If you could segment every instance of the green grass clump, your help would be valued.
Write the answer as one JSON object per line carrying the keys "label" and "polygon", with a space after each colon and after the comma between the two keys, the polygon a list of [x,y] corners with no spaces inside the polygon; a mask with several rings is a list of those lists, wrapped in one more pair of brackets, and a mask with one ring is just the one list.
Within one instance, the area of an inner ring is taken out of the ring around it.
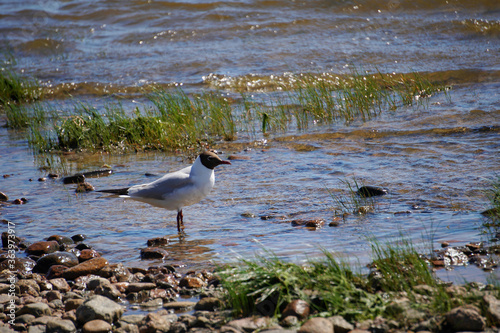
{"label": "green grass clump", "polygon": [[41,88],[36,81],[21,77],[13,72],[8,70],[0,71],[0,105],[6,105],[12,103],[20,104],[20,103],[32,101],[38,99],[41,95]]}
{"label": "green grass clump", "polygon": [[33,126],[45,125],[46,121],[49,116],[48,112],[44,106],[44,105],[38,103],[28,106],[24,105],[10,104],[6,105],[5,109],[7,118],[6,127],[14,129],[24,129]]}
{"label": "green grass clump", "polygon": [[359,195],[358,193],[360,189],[363,185],[360,186],[359,181],[353,177],[352,181],[347,179],[340,181],[346,186],[346,190],[339,192],[334,193],[327,189],[335,204],[335,215],[354,214],[363,215],[367,213],[375,212],[375,201],[373,197]]}
{"label": "green grass clump", "polygon": [[325,261],[312,261],[303,266],[282,261],[275,257],[268,259],[261,257],[256,261],[242,261],[241,265],[226,268],[219,273],[222,278],[223,287],[227,290],[227,300],[236,315],[250,315],[255,314],[272,316],[278,315],[287,303],[295,299],[301,299],[307,301],[314,310],[319,313],[342,315],[346,318],[355,320],[375,317],[382,314],[384,309],[384,301],[379,295],[371,294],[364,290],[357,287],[354,282],[361,279],[335,259],[332,254],[325,252]]}

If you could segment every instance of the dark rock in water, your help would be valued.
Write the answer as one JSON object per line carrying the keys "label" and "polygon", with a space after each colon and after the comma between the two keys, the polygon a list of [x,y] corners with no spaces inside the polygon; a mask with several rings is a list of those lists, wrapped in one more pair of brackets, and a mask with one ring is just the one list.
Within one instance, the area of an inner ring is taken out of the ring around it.
{"label": "dark rock in water", "polygon": [[291,223],[292,226],[304,226],[308,228],[318,228],[322,227],[325,223],[325,220],[321,219],[311,220],[299,219],[295,219],[297,220],[292,220]]}
{"label": "dark rock in water", "polygon": [[67,245],[74,244],[74,242],[71,238],[64,236],[57,235],[53,235],[48,238],[47,237],[47,241],[58,241],[56,242],[60,245]]}
{"label": "dark rock in water", "polygon": [[27,254],[36,255],[42,255],[58,251],[60,249],[59,244],[55,241],[41,241],[32,244],[25,250]]}
{"label": "dark rock in water", "polygon": [[146,177],[158,177],[158,175],[153,173],[147,172],[145,174]]}
{"label": "dark rock in water", "polygon": [[185,276],[187,277],[183,277],[179,282],[179,286],[181,287],[185,287],[189,289],[196,289],[201,288],[205,286],[205,282],[200,278],[199,277]]}
{"label": "dark rock in water", "polygon": [[150,239],[147,241],[147,245],[148,247],[165,245],[169,244],[170,241],[169,238],[165,237],[160,237],[156,238]]}
{"label": "dark rock in water", "polygon": [[20,258],[16,257],[13,264],[10,260],[5,260],[0,263],[0,272],[4,270],[16,271],[20,273],[25,274],[31,273],[32,270],[36,263],[34,260],[26,258]]}
{"label": "dark rock in water", "polygon": [[75,243],[84,241],[87,237],[85,235],[81,234],[78,234],[71,236],[71,238]]}
{"label": "dark rock in water", "polygon": [[60,176],[57,174],[49,173],[47,176],[52,179],[58,178]]}
{"label": "dark rock in water", "polygon": [[22,239],[12,234],[10,234],[7,232],[3,232],[1,235],[2,247],[6,249],[11,245],[12,246],[13,245],[17,246],[21,243]]}
{"label": "dark rock in water", "polygon": [[104,176],[108,176],[112,174],[113,172],[113,170],[109,169],[103,169],[101,170],[92,171],[88,172],[84,172],[83,175],[87,178],[95,178]]}
{"label": "dark rock in water", "polygon": [[73,253],[67,252],[62,252],[58,251],[53,253],[48,254],[42,257],[36,262],[36,266],[33,269],[34,272],[39,273],[47,273],[51,266],[56,265],[62,265],[67,267],[71,267],[76,266],[79,262],[77,257]]}
{"label": "dark rock in water", "polygon": [[0,192],[0,201],[8,201],[9,199],[7,195],[2,192]]}
{"label": "dark rock in water", "polygon": [[295,300],[291,302],[290,302],[285,308],[282,313],[282,318],[289,316],[295,316],[302,320],[303,319],[307,318],[309,316],[310,310],[309,304],[305,301],[301,300]]}
{"label": "dark rock in water", "polygon": [[79,250],[91,249],[91,246],[84,243],[80,243],[78,244],[77,244],[75,248]]}
{"label": "dark rock in water", "polygon": [[103,268],[108,265],[108,261],[102,257],[97,257],[81,263],[66,270],[62,273],[62,277],[67,279],[72,280],[80,276],[91,274],[96,274]]}
{"label": "dark rock in water", "polygon": [[90,183],[86,182],[81,182],[83,183],[79,183],[75,191],[78,193],[82,193],[94,191],[95,189]]}
{"label": "dark rock in water", "polygon": [[147,248],[141,249],[141,259],[163,259],[167,257],[168,256],[168,252],[164,249],[157,247],[149,247]]}
{"label": "dark rock in water", "polygon": [[74,174],[76,175],[65,177],[63,179],[63,183],[66,184],[74,184],[83,183],[85,180],[85,176],[82,174]]}
{"label": "dark rock in water", "polygon": [[360,196],[363,197],[368,197],[379,196],[388,194],[388,190],[380,187],[370,186],[361,186],[356,193]]}

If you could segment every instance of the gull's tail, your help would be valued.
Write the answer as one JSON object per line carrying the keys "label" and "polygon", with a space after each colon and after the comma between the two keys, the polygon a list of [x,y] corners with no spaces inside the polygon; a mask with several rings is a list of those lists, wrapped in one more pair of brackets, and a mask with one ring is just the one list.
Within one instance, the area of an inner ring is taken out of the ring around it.
{"label": "gull's tail", "polygon": [[128,195],[128,192],[129,188],[123,188],[119,189],[113,189],[99,190],[95,192],[100,192],[109,193],[117,195]]}

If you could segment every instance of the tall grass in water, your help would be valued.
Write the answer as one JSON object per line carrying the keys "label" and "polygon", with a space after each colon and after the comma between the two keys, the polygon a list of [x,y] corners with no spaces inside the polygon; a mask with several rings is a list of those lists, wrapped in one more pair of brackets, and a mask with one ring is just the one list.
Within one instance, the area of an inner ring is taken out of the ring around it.
{"label": "tall grass in water", "polygon": [[0,105],[6,105],[12,103],[21,103],[35,100],[41,97],[42,91],[41,87],[39,86],[37,82],[31,79],[24,78],[9,70],[0,70]]}
{"label": "tall grass in water", "polygon": [[334,202],[335,206],[335,211],[336,215],[351,214],[357,214],[361,215],[375,211],[375,201],[373,197],[369,196],[359,195],[359,191],[362,186],[356,178],[353,178],[352,181],[347,179],[340,181],[345,185],[346,189],[339,193],[334,193],[327,189],[330,195]]}

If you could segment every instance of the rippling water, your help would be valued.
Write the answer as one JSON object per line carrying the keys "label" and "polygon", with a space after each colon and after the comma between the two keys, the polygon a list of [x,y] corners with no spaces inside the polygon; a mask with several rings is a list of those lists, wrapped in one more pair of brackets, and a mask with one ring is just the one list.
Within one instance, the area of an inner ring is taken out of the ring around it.
{"label": "rippling water", "polygon": [[[150,237],[171,236],[169,262],[182,262],[191,267],[253,255],[264,248],[295,262],[319,255],[321,246],[353,262],[367,263],[370,256],[369,235],[385,240],[407,233],[427,250],[446,240],[457,246],[473,241],[490,241],[491,230],[485,230],[480,212],[489,206],[482,192],[500,172],[500,98],[500,5],[497,0],[457,1],[228,1],[30,1],[1,1],[0,6],[0,34],[3,53],[15,70],[37,78],[46,86],[54,88],[52,98],[57,103],[72,97],[99,103],[114,96],[124,98],[123,103],[130,106],[142,87],[153,82],[165,85],[182,84],[187,91],[222,89],[231,94],[242,87],[264,97],[270,80],[287,77],[288,73],[344,73],[353,67],[390,73],[423,72],[453,87],[448,96],[431,96],[426,106],[401,108],[395,112],[387,111],[369,121],[349,124],[315,125],[306,131],[256,138],[242,132],[237,145],[221,144],[223,155],[236,153],[250,158],[216,170],[216,186],[211,197],[185,210],[186,236],[179,240],[175,225],[175,213],[93,193],[75,195],[74,186],[64,185],[60,180],[36,181],[49,172],[38,168],[51,162],[30,152],[23,134],[0,127],[0,171],[9,177],[0,179],[0,189],[12,198],[25,197],[30,201],[25,206],[7,205],[0,207],[0,216],[16,223],[18,235],[33,241],[55,234],[85,233],[92,245],[111,261],[146,267],[157,262],[139,260],[139,251]],[[191,162],[182,156],[163,153],[122,155],[72,155],[53,158],[63,164],[63,174],[100,169],[104,163],[113,166],[114,175],[90,181],[98,189],[152,181],[145,172],[161,173],[176,170]],[[324,218],[328,223],[333,219],[335,202],[330,194],[345,190],[345,180],[356,178],[367,184],[387,187],[391,194],[377,200],[377,212],[362,218],[351,217],[337,227],[327,227],[314,231],[291,226],[290,220],[297,218]],[[451,272],[440,271],[441,277],[485,281],[486,275],[475,269],[457,269]],[[411,209],[412,214],[393,214]],[[257,217],[243,217],[248,212]],[[235,147],[250,147],[246,151]]]}

